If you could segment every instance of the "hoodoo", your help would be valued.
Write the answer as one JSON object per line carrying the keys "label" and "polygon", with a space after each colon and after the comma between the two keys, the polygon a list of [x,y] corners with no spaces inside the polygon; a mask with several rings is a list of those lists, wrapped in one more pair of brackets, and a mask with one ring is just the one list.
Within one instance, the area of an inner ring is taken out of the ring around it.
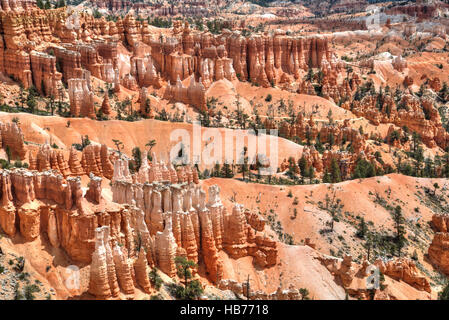
{"label": "hoodoo", "polygon": [[[437,0],[376,2],[361,0],[312,1],[226,0],[133,1],[129,0],[69,1],[0,0],[0,299],[143,300],[423,300],[448,299],[449,253],[449,221],[447,209],[449,168],[448,4]],[[204,309],[187,308],[186,312],[197,314]]]}

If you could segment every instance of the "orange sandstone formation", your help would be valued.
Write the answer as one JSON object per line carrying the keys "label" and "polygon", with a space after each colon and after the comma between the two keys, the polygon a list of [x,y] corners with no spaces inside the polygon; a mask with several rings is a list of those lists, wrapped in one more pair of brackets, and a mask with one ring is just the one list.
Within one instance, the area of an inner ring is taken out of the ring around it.
{"label": "orange sandstone formation", "polygon": [[381,260],[376,261],[375,263],[379,268],[383,275],[387,275],[393,278],[398,280],[402,280],[407,283],[421,291],[431,292],[430,284],[426,278],[421,273],[417,268],[415,264],[412,260],[401,258],[403,259],[390,260],[385,262]]}
{"label": "orange sandstone formation", "polygon": [[93,102],[93,94],[90,90],[87,83],[87,79],[70,79],[68,82],[68,89],[70,101],[70,113],[74,116],[88,117],[93,119],[96,117]]}
{"label": "orange sandstone formation", "polygon": [[11,160],[20,159],[24,159],[26,154],[25,144],[22,132],[20,128],[17,123],[11,122],[13,123],[0,123],[1,147],[6,150],[9,149],[12,157]]}
{"label": "orange sandstone formation", "polygon": [[434,264],[439,268],[446,274],[449,274],[449,216],[445,214],[434,214],[432,218],[432,223],[436,231],[433,239],[428,251],[429,258],[433,264]]}
{"label": "orange sandstone formation", "polygon": [[[178,26],[179,32],[174,28],[172,37],[163,36],[159,39],[154,39],[148,28],[148,22],[136,20],[131,13],[123,19],[108,22],[104,19],[96,19],[85,13],[79,13],[79,28],[68,28],[70,18],[64,10],[30,10],[27,6],[27,10],[2,15],[4,49],[0,53],[0,71],[20,81],[27,89],[33,84],[42,94],[58,96],[62,80],[67,83],[72,116],[95,118],[90,80],[93,76],[113,85],[116,92],[120,91],[120,84],[131,90],[149,86],[160,88],[165,80],[170,83],[165,90],[165,98],[190,104],[202,110],[206,107],[205,93],[212,83],[222,79],[248,81],[267,87],[299,79],[301,69],[306,71],[310,68],[321,68],[327,73],[343,68],[330,48],[328,38],[319,36],[292,37],[278,30],[272,35],[259,35],[244,37],[238,32],[223,31],[221,35],[193,32],[188,25]],[[120,42],[131,49],[130,72],[121,72],[119,68],[118,47]],[[335,97],[335,90],[325,86],[325,92]],[[107,102],[102,113],[108,114]],[[42,51],[34,50],[39,44]],[[152,49],[146,51],[145,46]]]}
{"label": "orange sandstone formation", "polygon": [[[149,237],[154,237],[156,260],[162,271],[170,275],[176,274],[174,259],[178,252],[184,252],[188,259],[198,261],[201,257],[205,262],[206,270],[210,279],[215,282],[221,278],[222,272],[217,252],[223,249],[233,257],[253,256],[256,263],[263,267],[268,267],[276,264],[277,254],[276,243],[263,234],[264,223],[253,214],[244,212],[240,205],[236,205],[232,215],[228,215],[219,197],[219,188],[213,185],[209,190],[209,200],[206,206],[206,193],[196,186],[190,167],[183,167],[183,176],[178,171],[178,178],[181,184],[165,185],[156,180],[150,180],[133,183],[127,171],[127,161],[122,159],[115,162],[116,169],[112,183],[113,201],[124,204],[135,206],[141,211],[148,229]],[[154,160],[150,167],[157,171],[161,171],[161,164]],[[161,173],[155,172],[153,176],[163,177]],[[138,172],[139,177],[151,177]]]}

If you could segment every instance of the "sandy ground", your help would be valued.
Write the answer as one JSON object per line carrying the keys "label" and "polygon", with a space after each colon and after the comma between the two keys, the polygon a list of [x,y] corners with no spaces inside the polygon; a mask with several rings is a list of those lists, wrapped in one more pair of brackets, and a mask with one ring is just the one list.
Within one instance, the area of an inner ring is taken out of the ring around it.
{"label": "sandy ground", "polygon": [[[137,146],[143,150],[148,148],[144,146],[150,139],[155,139],[157,144],[152,150],[159,159],[168,160],[167,150],[173,149],[175,156],[180,149],[180,144],[184,143],[185,151],[190,143],[191,155],[193,160],[193,149],[195,141],[202,145],[198,154],[202,155],[202,163],[204,167],[212,167],[215,163],[214,159],[220,159],[220,153],[214,151],[211,143],[217,137],[217,146],[222,145],[221,160],[226,156],[226,149],[236,162],[240,158],[244,146],[248,146],[248,153],[255,155],[255,145],[250,135],[242,141],[241,147],[237,148],[239,144],[233,136],[236,132],[223,128],[202,128],[201,135],[193,133],[193,125],[185,123],[174,123],[148,119],[134,122],[114,120],[108,121],[96,121],[88,119],[78,118],[44,117],[27,114],[9,114],[0,112],[0,121],[6,122],[10,121],[15,117],[19,118],[25,141],[30,142],[29,145],[48,143],[57,145],[61,149],[68,150],[73,143],[81,143],[81,137],[87,135],[92,143],[106,144],[109,148],[116,148],[112,139],[117,139],[123,142],[124,146],[123,152],[130,156],[133,148]],[[268,137],[266,147],[260,148],[260,152],[268,156],[278,150],[279,165],[285,157],[299,155],[303,147],[283,138],[274,137]],[[236,133],[240,136],[246,132]],[[67,121],[71,122],[67,128]],[[205,146],[209,144],[209,150]],[[194,136],[199,138],[194,140]]]}

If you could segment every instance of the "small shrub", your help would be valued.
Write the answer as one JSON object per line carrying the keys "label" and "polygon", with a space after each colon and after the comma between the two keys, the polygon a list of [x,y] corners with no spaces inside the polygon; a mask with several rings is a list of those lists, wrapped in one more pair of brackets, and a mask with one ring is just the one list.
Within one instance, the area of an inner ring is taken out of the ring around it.
{"label": "small shrub", "polygon": [[153,268],[149,273],[149,278],[151,282],[151,283],[155,288],[156,290],[160,290],[160,288],[163,282],[162,278],[159,275],[156,268]]}
{"label": "small shrub", "polygon": [[449,300],[449,282],[444,289],[439,293],[439,300]]}
{"label": "small shrub", "polygon": [[15,268],[14,266],[15,271],[20,272],[22,272],[24,269],[25,263],[25,259],[22,257],[20,257],[16,259],[17,262]]}
{"label": "small shrub", "polygon": [[309,295],[309,293],[308,289],[304,288],[300,288],[299,291],[301,295],[301,299],[304,300],[310,300]]}
{"label": "small shrub", "polygon": [[26,273],[20,273],[18,276],[18,277],[21,281],[26,280],[29,276],[29,274],[25,272]]}
{"label": "small shrub", "polygon": [[295,197],[293,203],[293,205],[298,205],[299,203],[299,201],[297,197]]}
{"label": "small shrub", "polygon": [[40,289],[37,285],[33,284],[34,285],[29,285],[25,286],[24,291],[24,295],[27,301],[28,300],[34,300],[35,298],[34,293],[39,292],[40,290]]}
{"label": "small shrub", "polygon": [[203,288],[198,280],[193,280],[188,283],[187,287],[177,284],[172,284],[169,286],[169,290],[172,296],[173,296],[177,299],[184,300],[193,300],[197,299],[201,296],[203,292]]}

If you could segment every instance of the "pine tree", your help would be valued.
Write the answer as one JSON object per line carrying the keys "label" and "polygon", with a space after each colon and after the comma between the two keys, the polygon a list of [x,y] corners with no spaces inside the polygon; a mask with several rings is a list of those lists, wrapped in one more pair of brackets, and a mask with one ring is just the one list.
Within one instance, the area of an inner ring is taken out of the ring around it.
{"label": "pine tree", "polygon": [[449,300],[449,282],[444,289],[439,293],[439,300]]}
{"label": "pine tree", "polygon": [[444,82],[442,86],[442,89],[439,91],[440,97],[443,102],[447,102],[449,98],[449,90],[448,86],[446,82]]}
{"label": "pine tree", "polygon": [[298,162],[298,167],[299,165],[300,172],[303,177],[306,177],[308,172],[307,163],[306,159],[303,155]]}
{"label": "pine tree", "polygon": [[367,260],[369,263],[371,256],[371,252],[375,245],[375,238],[373,234],[370,232],[368,230],[365,236],[365,242],[363,245],[367,252]]}
{"label": "pine tree", "polygon": [[443,169],[443,173],[444,177],[448,178],[449,176],[449,153],[447,152],[446,152],[443,157],[444,165]]}
{"label": "pine tree", "polygon": [[405,220],[402,214],[402,209],[399,205],[395,207],[393,214],[393,218],[395,225],[396,234],[395,237],[395,241],[397,245],[399,255],[399,257],[401,253],[401,249],[404,247],[405,243],[405,231],[404,224]]}
{"label": "pine tree", "polygon": [[132,154],[134,162],[134,169],[136,172],[139,171],[140,168],[142,163],[141,161],[142,155],[141,151],[139,147],[135,147],[134,149],[133,147]]}
{"label": "pine tree", "polygon": [[8,146],[6,146],[6,150],[7,160],[9,164],[11,161],[12,155],[11,148]]}
{"label": "pine tree", "polygon": [[310,184],[312,184],[312,181],[314,177],[315,179],[315,174],[314,167],[312,166],[310,166],[308,170],[308,176],[310,180],[309,181]]}
{"label": "pine tree", "polygon": [[245,146],[243,149],[242,155],[243,157],[243,164],[241,164],[241,171],[243,176],[243,180],[245,180],[245,176],[246,172],[248,172],[249,167],[248,166],[248,161],[247,152],[248,148]]}
{"label": "pine tree", "polygon": [[327,169],[326,169],[323,176],[323,183],[331,183],[331,177]]}
{"label": "pine tree", "polygon": [[123,143],[120,140],[116,139],[111,140],[113,141],[116,147],[119,154],[120,159],[121,157],[122,152],[121,154],[121,152],[124,147]]}
{"label": "pine tree", "polygon": [[220,168],[220,164],[217,162],[216,162],[213,172],[213,176],[216,177],[220,177],[220,172],[221,172]]}
{"label": "pine tree", "polygon": [[308,81],[312,81],[314,76],[314,73],[312,68],[309,68],[308,72],[306,76],[306,80]]}
{"label": "pine tree", "polygon": [[230,164],[225,162],[222,168],[222,171],[221,176],[225,178],[233,178],[234,176],[233,172],[231,168]]}
{"label": "pine tree", "polygon": [[57,1],[57,2],[55,6],[55,8],[61,8],[66,6],[66,4],[65,0],[61,0]]}
{"label": "pine tree", "polygon": [[336,159],[334,158],[333,157],[331,164],[331,182],[333,183],[337,183],[342,181],[341,178],[341,172]]}
{"label": "pine tree", "polygon": [[184,278],[184,287],[187,288],[188,284],[188,280],[193,277],[192,276],[191,269],[195,268],[196,264],[192,261],[188,260],[184,257],[178,256],[175,259],[175,261],[177,269],[177,273],[179,278]]}
{"label": "pine tree", "polygon": [[44,5],[45,6],[43,2],[43,0],[37,0],[36,3],[37,7],[41,9],[44,9]]}
{"label": "pine tree", "polygon": [[356,236],[362,239],[364,239],[366,234],[368,230],[367,224],[366,223],[363,217],[362,217],[358,226]]}

